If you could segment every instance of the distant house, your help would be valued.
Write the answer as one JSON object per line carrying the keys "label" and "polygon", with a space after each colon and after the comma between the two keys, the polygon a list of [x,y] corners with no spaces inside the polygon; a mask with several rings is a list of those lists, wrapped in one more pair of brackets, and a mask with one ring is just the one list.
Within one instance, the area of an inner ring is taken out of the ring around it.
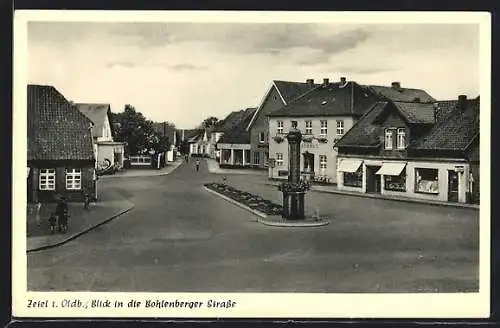
{"label": "distant house", "polygon": [[[214,158],[218,161],[220,161],[220,156],[221,150],[214,146],[216,145],[224,134],[229,132],[237,126],[247,115],[247,109],[243,110],[233,111],[222,120],[218,121],[216,125],[211,129],[211,143],[214,144],[213,150],[211,154],[211,158]],[[247,158],[250,160],[250,157]]]}
{"label": "distant house", "polygon": [[457,202],[479,202],[479,98],[470,100],[461,95],[458,100],[439,102],[432,104],[421,104],[387,101],[381,101],[364,115],[336,145],[338,149],[338,189],[344,190],[400,196],[430,200]]}
{"label": "distant house", "polygon": [[99,170],[103,170],[115,165],[116,169],[122,169],[124,164],[124,153],[125,143],[121,142],[117,142],[113,140],[113,130],[111,127],[110,118],[111,110],[109,104],[77,103],[75,105],[77,109],[93,122],[92,134],[93,138],[94,150],[96,161],[96,168]]}
{"label": "distant house", "polygon": [[240,122],[222,135],[217,144],[217,149],[221,151],[219,162],[220,167],[225,167],[229,168],[236,167],[251,167],[250,156],[250,151],[251,147],[250,142],[250,132],[245,130],[257,109],[255,108],[247,108],[241,117]]}
{"label": "distant house", "polygon": [[301,95],[320,85],[314,83],[314,79],[308,79],[305,83],[297,82],[274,80],[265,95],[246,128],[250,133],[250,145],[251,163],[254,168],[265,168],[268,166],[269,152],[268,141],[269,143],[269,136],[267,114],[279,109]]}
{"label": "distant house", "polygon": [[269,150],[273,165],[270,169],[270,177],[286,179],[288,175],[288,144],[285,137],[291,126],[291,121],[297,121],[298,127],[303,134],[302,151],[300,164],[302,173],[317,181],[333,184],[337,183],[337,153],[332,146],[350,130],[360,117],[376,105],[380,101],[391,99],[402,101],[408,101],[407,104],[422,103],[432,107],[433,98],[424,91],[419,89],[401,88],[400,83],[393,83],[391,87],[361,85],[354,81],[348,81],[343,77],[337,82],[332,82],[328,79],[324,79],[323,84],[298,97],[279,109],[268,114],[269,120]]}
{"label": "distant house", "polygon": [[188,152],[189,156],[200,157],[210,157],[210,135],[207,129],[193,129],[191,130],[182,130],[181,133],[183,139],[188,145]]}
{"label": "distant house", "polygon": [[42,201],[47,202],[56,201],[60,195],[66,196],[69,201],[83,201],[84,197],[83,192],[96,196],[95,160],[91,130],[93,123],[75,107],[66,100],[64,96],[52,86],[40,85],[28,85],[27,91],[28,146],[27,161],[28,171],[27,178],[28,202]]}

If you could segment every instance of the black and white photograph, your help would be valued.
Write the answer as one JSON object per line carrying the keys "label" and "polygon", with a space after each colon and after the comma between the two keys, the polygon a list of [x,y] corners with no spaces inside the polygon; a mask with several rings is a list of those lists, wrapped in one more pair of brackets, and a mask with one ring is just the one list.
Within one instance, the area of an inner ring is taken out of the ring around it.
{"label": "black and white photograph", "polygon": [[490,15],[483,13],[293,13],[221,12],[163,13],[41,12],[27,11],[16,16],[14,68],[14,217],[14,297],[21,315],[58,316],[256,317],[476,317],[489,315],[489,207],[490,81]]}

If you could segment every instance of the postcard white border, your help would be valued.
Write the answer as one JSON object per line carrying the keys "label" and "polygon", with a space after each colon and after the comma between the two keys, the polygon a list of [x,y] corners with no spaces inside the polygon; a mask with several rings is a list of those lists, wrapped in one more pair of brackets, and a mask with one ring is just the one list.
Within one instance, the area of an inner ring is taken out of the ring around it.
{"label": "postcard white border", "polygon": [[[491,15],[485,12],[299,12],[162,11],[147,12],[103,11],[46,11],[15,11],[14,18],[13,159],[13,182],[12,186],[13,232],[12,305],[13,317],[189,317],[210,318],[220,317],[327,318],[485,318],[489,316],[490,308],[490,152],[491,46]],[[27,134],[26,110],[27,90],[27,25],[29,21],[55,21],[132,22],[259,22],[263,23],[294,22],[380,24],[439,23],[478,24],[480,28],[481,83],[480,87],[481,107],[480,127],[482,137],[480,141],[481,153],[480,268],[480,287],[478,293],[436,294],[323,294],[301,293],[185,293],[178,294],[136,293],[86,293],[50,292],[27,292],[26,226],[25,222],[26,186],[21,177],[25,177]],[[236,307],[228,309],[199,308],[195,309],[157,309],[103,308],[84,310],[76,308],[27,308],[28,299],[46,300],[59,303],[64,299],[79,299],[84,302],[94,299],[120,300],[126,304],[130,300],[163,299],[185,301],[206,301],[211,298],[221,300],[231,299],[236,302]]]}

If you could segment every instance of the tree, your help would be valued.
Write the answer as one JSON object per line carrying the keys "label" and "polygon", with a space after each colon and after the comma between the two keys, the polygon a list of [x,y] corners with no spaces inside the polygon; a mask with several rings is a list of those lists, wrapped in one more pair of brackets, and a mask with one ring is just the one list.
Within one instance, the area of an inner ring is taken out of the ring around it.
{"label": "tree", "polygon": [[214,126],[219,120],[217,117],[214,117],[213,116],[206,118],[201,124],[201,128],[210,128]]}
{"label": "tree", "polygon": [[152,127],[152,122],[146,119],[143,114],[135,110],[133,106],[126,104],[123,112],[117,113],[112,113],[111,119],[115,137],[117,141],[126,142],[126,153],[130,155],[135,155],[147,152],[157,140],[154,138],[155,134]]}

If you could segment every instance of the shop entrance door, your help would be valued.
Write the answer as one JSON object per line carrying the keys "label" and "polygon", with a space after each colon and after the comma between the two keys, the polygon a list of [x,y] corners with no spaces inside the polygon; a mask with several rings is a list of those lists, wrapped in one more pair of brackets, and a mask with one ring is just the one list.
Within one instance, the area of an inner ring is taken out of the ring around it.
{"label": "shop entrance door", "polygon": [[451,202],[458,202],[458,184],[459,186],[458,179],[458,174],[456,171],[452,170],[448,170],[448,201]]}
{"label": "shop entrance door", "polygon": [[380,175],[376,175],[376,173],[380,168],[382,166],[368,166],[367,164],[366,169],[366,192],[369,193],[381,193],[381,177]]}

